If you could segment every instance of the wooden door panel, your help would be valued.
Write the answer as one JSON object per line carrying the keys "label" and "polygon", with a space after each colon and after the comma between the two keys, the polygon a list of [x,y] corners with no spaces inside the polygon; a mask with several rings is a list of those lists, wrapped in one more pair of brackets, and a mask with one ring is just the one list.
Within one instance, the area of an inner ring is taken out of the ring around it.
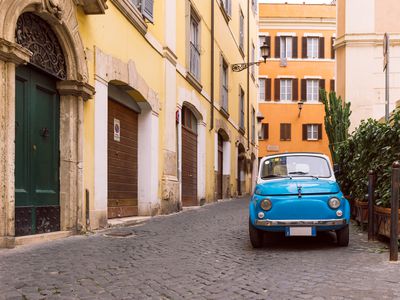
{"label": "wooden door panel", "polygon": [[[138,161],[138,114],[130,109],[115,101],[110,99],[108,102],[108,218],[112,218],[133,216],[138,214],[138,201],[137,197],[138,183],[137,177]],[[120,123],[120,141],[114,140],[114,119],[118,119]]]}
{"label": "wooden door panel", "polygon": [[182,127],[182,206],[193,206],[198,205],[197,194],[197,135],[189,129]]}

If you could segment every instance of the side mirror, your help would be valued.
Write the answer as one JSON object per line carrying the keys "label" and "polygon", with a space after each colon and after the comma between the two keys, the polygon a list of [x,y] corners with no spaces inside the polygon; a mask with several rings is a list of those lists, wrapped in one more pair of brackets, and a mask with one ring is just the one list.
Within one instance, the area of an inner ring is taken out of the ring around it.
{"label": "side mirror", "polygon": [[334,165],[333,167],[335,176],[341,175],[342,174],[341,169],[339,164],[334,164]]}

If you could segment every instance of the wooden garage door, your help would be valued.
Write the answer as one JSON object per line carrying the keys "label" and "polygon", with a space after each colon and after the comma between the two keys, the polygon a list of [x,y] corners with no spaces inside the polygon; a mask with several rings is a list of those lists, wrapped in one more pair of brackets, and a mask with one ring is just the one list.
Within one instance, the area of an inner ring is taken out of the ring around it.
{"label": "wooden garage door", "polygon": [[223,197],[223,140],[221,136],[221,135],[218,134],[218,162],[217,181],[217,199],[222,199]]}
{"label": "wooden garage door", "polygon": [[138,166],[138,114],[132,110],[115,101],[110,99],[108,102],[108,218],[112,218],[134,216],[138,214],[138,200],[137,196],[138,184],[138,176],[137,172]]}
{"label": "wooden garage door", "polygon": [[194,206],[198,205],[197,194],[197,132],[196,134],[197,126],[197,121],[191,111],[185,107],[183,107],[182,122],[182,191],[182,206]]}

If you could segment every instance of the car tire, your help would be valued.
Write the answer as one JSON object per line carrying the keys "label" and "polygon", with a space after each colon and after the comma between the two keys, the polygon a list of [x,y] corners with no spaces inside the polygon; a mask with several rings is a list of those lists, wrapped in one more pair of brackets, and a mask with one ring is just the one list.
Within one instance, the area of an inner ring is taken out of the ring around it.
{"label": "car tire", "polygon": [[345,247],[347,247],[349,243],[349,225],[346,225],[346,226],[339,230],[336,230],[337,242],[338,246]]}
{"label": "car tire", "polygon": [[250,241],[253,248],[261,248],[263,245],[263,241],[264,233],[263,231],[256,228],[252,225],[250,218],[249,219],[249,231]]}

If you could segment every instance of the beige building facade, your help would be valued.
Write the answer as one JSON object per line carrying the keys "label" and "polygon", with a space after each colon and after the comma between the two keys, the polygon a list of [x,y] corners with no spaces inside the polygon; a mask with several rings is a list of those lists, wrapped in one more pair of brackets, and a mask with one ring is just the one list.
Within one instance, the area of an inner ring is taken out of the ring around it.
{"label": "beige building facade", "polygon": [[393,0],[382,1],[376,0],[337,0],[337,38],[335,44],[337,63],[336,67],[337,87],[337,94],[347,101],[351,102],[351,130],[358,126],[361,120],[370,118],[381,119],[385,114],[385,74],[383,70],[383,39],[384,33],[388,33],[390,37],[389,57],[389,93],[390,97],[389,104],[390,112],[395,106],[400,97],[400,80],[398,70],[400,70],[400,25],[398,18],[400,11],[400,2]]}

